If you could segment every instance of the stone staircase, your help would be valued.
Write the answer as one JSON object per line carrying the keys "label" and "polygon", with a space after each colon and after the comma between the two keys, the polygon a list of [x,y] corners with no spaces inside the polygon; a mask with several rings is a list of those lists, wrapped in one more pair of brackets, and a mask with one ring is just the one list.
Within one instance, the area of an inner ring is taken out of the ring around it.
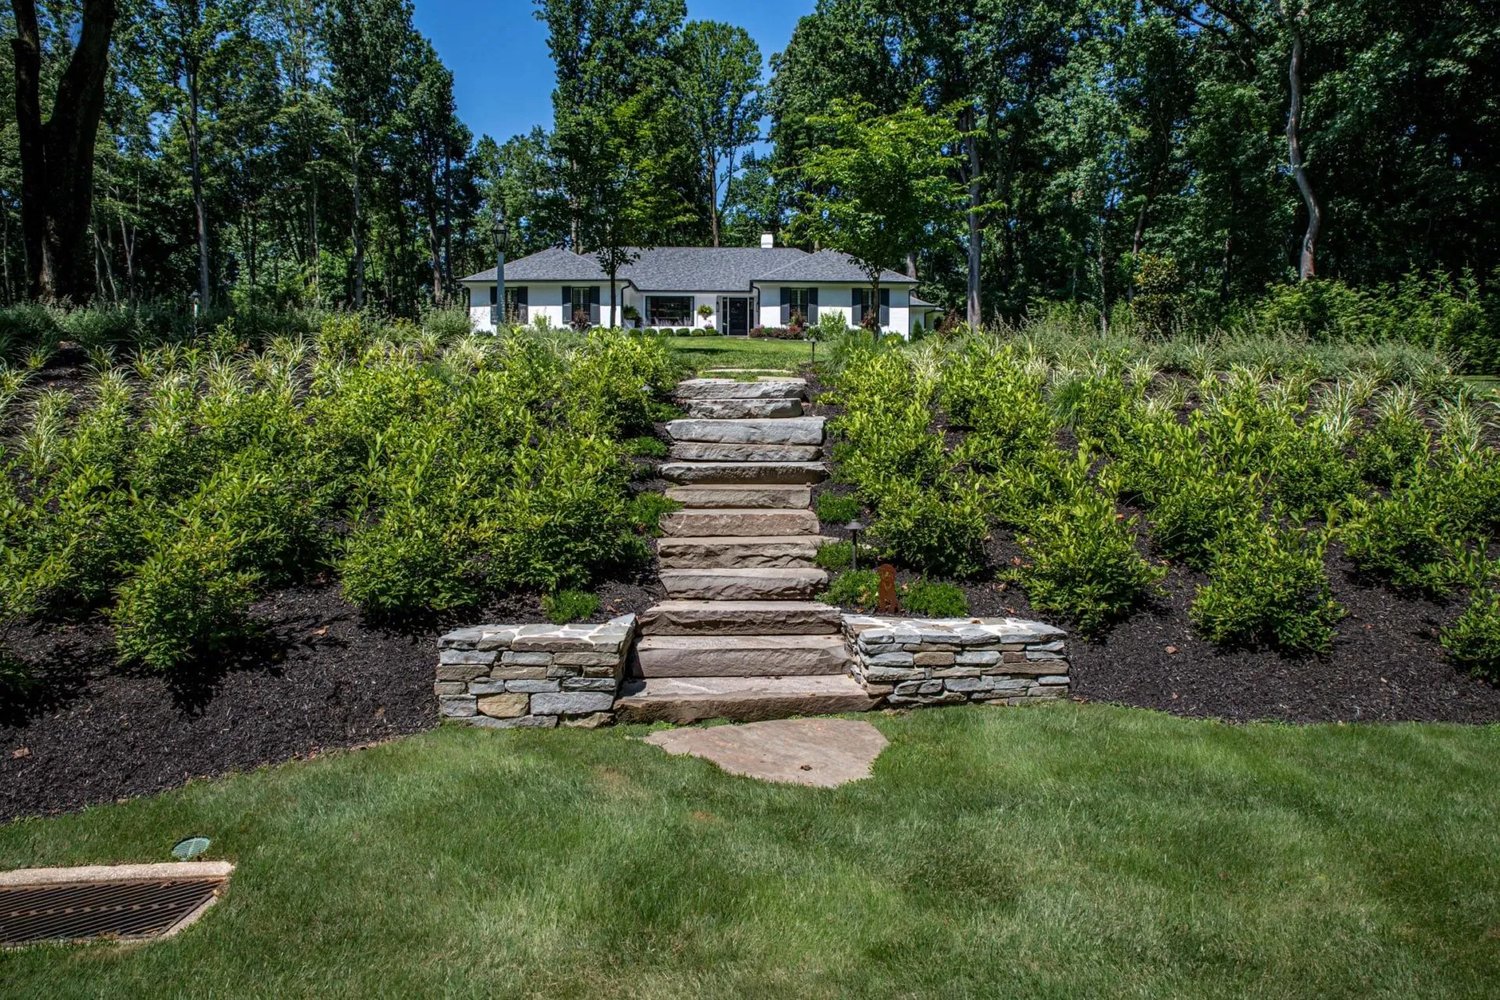
{"label": "stone staircase", "polygon": [[742,721],[866,710],[878,704],[851,675],[853,660],[843,638],[839,611],[813,600],[829,579],[814,563],[821,538],[809,488],[823,479],[824,418],[806,416],[807,383],[802,379],[766,378],[757,380],[697,379],[680,383],[677,395],[688,416],[667,426],[674,443],[660,474],[676,485],[667,494],[684,508],[664,518],[658,549],[662,580],[669,598],[641,616],[640,635],[616,709],[622,720],[688,723],[716,717]]}

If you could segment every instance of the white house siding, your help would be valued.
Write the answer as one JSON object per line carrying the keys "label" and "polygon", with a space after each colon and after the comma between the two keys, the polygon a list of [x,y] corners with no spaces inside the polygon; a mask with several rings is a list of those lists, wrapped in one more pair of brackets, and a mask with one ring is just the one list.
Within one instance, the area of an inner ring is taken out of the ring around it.
{"label": "white house siding", "polygon": [[[533,323],[544,317],[553,327],[565,327],[572,321],[563,304],[563,289],[578,282],[509,282],[511,287],[524,284],[528,291],[528,321]],[[818,314],[839,313],[850,324],[853,307],[853,290],[867,285],[804,282],[787,284],[791,287],[817,287],[819,291]],[[755,309],[756,293],[751,294],[751,326],[781,327],[781,284],[756,285],[760,305],[758,318]],[[911,332],[913,314],[909,305],[909,286],[887,286],[890,294],[890,316],[884,332],[908,336]],[[692,295],[693,307],[687,327],[717,329],[720,292],[683,292],[676,295]],[[475,329],[484,332],[493,332],[490,304],[493,283],[472,283],[467,286],[470,291],[470,317]],[[643,318],[643,325],[649,325],[645,295],[622,283],[617,288],[617,313],[621,315],[627,305],[634,306]],[[620,325],[609,310],[609,286],[599,284],[600,325]],[[698,308],[706,304],[715,311],[706,321],[698,315]]]}
{"label": "white house siding", "polygon": [[[852,326],[853,290],[870,286],[850,284],[839,285],[813,282],[790,282],[785,285],[793,288],[816,287],[819,291],[817,312],[819,317],[830,312],[838,313]],[[890,292],[889,321],[883,332],[909,337],[911,332],[911,315],[909,303],[909,287],[904,285],[883,286]],[[761,304],[759,325],[767,327],[779,327],[783,325],[781,314],[781,284],[758,284]]]}
{"label": "white house siding", "polygon": [[[528,323],[534,323],[543,318],[554,327],[562,327],[571,324],[571,315],[564,316],[563,289],[574,287],[590,287],[587,283],[569,282],[528,282],[508,282],[508,288],[523,285],[528,289]],[[494,283],[472,283],[467,286],[470,292],[470,316],[476,330],[493,333],[490,302]],[[607,326],[612,325],[609,304],[609,287],[606,283],[593,286],[599,288],[600,324]],[[625,304],[631,301],[627,287],[621,284],[617,289],[616,313],[622,313]]]}

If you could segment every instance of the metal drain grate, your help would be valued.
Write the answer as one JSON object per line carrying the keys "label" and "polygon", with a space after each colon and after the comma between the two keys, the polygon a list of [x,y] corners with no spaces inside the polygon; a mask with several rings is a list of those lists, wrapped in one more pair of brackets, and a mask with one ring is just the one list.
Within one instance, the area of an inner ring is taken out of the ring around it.
{"label": "metal drain grate", "polygon": [[157,939],[180,930],[215,902],[227,884],[232,867],[224,862],[26,870],[0,874],[0,946],[15,946],[47,941],[73,941],[95,939],[133,941]]}

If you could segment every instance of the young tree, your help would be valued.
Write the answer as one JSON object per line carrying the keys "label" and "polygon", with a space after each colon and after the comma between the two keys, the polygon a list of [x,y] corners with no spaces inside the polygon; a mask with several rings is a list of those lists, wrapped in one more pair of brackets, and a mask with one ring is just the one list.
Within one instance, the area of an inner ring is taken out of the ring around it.
{"label": "young tree", "polygon": [[764,107],[759,91],[761,86],[761,51],[745,29],[718,22],[696,21],[686,25],[674,44],[674,60],[678,69],[675,92],[691,142],[702,161],[713,245],[719,247],[721,239],[722,194],[732,179],[739,150],[757,140]]}
{"label": "young tree", "polygon": [[811,152],[800,169],[810,191],[794,224],[805,235],[851,256],[868,276],[877,302],[882,271],[899,267],[914,250],[932,240],[934,233],[947,229],[965,191],[950,175],[947,150],[963,137],[954,129],[952,109],[934,116],[921,107],[911,106],[880,117],[865,102],[835,100],[828,114],[814,118],[813,123],[831,133],[831,142]]}
{"label": "young tree", "polygon": [[95,145],[104,106],[109,44],[117,14],[116,0],[83,0],[73,49],[56,84],[49,117],[43,120],[43,39],[35,0],[12,0],[16,34],[12,41],[21,179],[21,214],[30,295],[50,301],[85,298],[93,288],[92,250],[88,236],[92,207]]}

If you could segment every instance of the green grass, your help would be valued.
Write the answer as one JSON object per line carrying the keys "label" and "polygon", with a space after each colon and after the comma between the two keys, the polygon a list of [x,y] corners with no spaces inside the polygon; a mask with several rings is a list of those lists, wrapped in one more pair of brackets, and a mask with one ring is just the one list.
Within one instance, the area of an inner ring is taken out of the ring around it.
{"label": "green grass", "polygon": [[400,997],[411,996],[688,997],[1474,997],[1491,994],[1500,971],[1500,803],[1494,788],[1500,729],[1433,726],[1230,726],[1107,707],[1063,705],[1033,709],[963,708],[872,719],[892,739],[871,780],[828,791],[761,784],[639,743],[640,730],[487,733],[453,727],[378,748],[197,784],[163,796],[0,828],[0,867],[162,859],[179,836],[202,833],[239,866],[225,902],[176,939],[149,947],[47,947],[0,954],[6,997]]}
{"label": "green grass", "polygon": [[749,369],[771,373],[793,373],[811,360],[811,343],[803,341],[785,341],[708,336],[704,337],[667,337],[667,343],[689,362],[696,373],[708,368],[726,368]]}

